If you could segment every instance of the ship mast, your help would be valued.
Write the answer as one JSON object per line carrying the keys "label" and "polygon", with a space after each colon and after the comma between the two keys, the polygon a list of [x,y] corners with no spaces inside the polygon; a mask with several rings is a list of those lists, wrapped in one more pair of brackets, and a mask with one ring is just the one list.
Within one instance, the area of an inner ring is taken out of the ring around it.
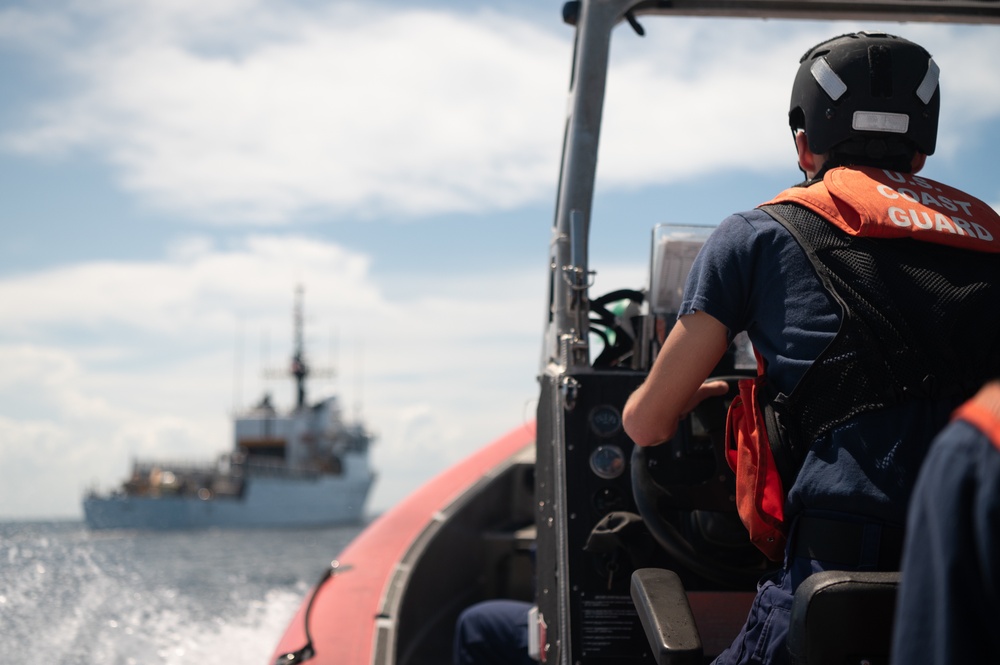
{"label": "ship mast", "polygon": [[295,287],[295,298],[293,312],[294,344],[290,365],[287,370],[271,371],[264,371],[265,378],[275,378],[289,376],[294,378],[296,386],[296,410],[307,407],[306,381],[309,376],[333,377],[333,369],[324,369],[314,370],[306,360],[304,336],[304,288],[301,284]]}
{"label": "ship mast", "polygon": [[295,298],[293,315],[294,333],[294,350],[290,369],[290,373],[296,380],[297,397],[296,408],[300,409],[306,406],[306,379],[309,373],[309,369],[304,357],[303,304],[304,288],[300,285],[296,285]]}

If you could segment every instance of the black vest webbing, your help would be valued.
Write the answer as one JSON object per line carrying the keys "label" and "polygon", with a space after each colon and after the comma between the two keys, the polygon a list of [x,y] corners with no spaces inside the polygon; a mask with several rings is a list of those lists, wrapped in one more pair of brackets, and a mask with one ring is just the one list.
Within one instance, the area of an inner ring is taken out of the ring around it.
{"label": "black vest webbing", "polygon": [[1000,257],[911,239],[875,239],[848,235],[813,212],[795,204],[776,204],[762,208],[791,232],[806,253],[824,285],[843,310],[841,327],[834,339],[804,375],[790,395],[777,395],[774,404],[779,422],[786,432],[796,472],[810,444],[822,435],[859,414],[889,407],[920,397],[953,400],[956,405],[972,396],[985,381],[1000,375]]}

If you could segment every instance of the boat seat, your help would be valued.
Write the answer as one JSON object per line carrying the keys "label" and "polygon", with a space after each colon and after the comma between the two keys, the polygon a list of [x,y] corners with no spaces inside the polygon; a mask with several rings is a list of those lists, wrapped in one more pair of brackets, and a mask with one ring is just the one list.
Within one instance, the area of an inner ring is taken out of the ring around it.
{"label": "boat seat", "polygon": [[682,582],[674,571],[656,568],[644,568],[633,571],[630,588],[631,596],[657,665],[700,665],[703,660],[703,649],[700,636]]}
{"label": "boat seat", "polygon": [[789,629],[788,646],[791,663],[795,665],[829,665],[858,664],[883,665],[888,663],[899,576],[896,572],[825,571],[810,575],[797,589],[794,597]]}
{"label": "boat seat", "polygon": [[[899,574],[895,572],[826,571],[811,575],[798,588],[793,600],[788,639],[788,649],[792,665],[838,665],[853,664],[884,665],[888,664]],[[687,595],[677,574],[670,570],[647,568],[634,571],[631,580],[631,596],[657,665],[700,665],[704,662],[703,647]]]}

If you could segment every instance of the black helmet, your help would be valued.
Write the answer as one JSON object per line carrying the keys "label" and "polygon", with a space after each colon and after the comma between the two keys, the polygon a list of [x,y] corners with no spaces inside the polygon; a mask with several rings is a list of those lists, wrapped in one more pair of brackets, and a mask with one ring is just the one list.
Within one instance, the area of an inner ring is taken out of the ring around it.
{"label": "black helmet", "polygon": [[817,154],[835,153],[856,154],[873,159],[899,153],[900,149],[932,154],[935,148],[940,100],[938,81],[939,69],[925,49],[902,38],[882,33],[859,32],[830,39],[812,48],[802,57],[792,90],[789,119],[792,130],[805,129],[810,150]]}

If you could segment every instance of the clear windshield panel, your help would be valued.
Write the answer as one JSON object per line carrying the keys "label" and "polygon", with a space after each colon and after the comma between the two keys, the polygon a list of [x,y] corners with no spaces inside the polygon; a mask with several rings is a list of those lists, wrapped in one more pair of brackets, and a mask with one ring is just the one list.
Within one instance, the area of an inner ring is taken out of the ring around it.
{"label": "clear windshield panel", "polygon": [[650,312],[657,316],[665,316],[676,315],[680,308],[685,282],[694,260],[704,243],[715,227],[711,226],[657,224],[653,231],[649,293],[649,302]]}

